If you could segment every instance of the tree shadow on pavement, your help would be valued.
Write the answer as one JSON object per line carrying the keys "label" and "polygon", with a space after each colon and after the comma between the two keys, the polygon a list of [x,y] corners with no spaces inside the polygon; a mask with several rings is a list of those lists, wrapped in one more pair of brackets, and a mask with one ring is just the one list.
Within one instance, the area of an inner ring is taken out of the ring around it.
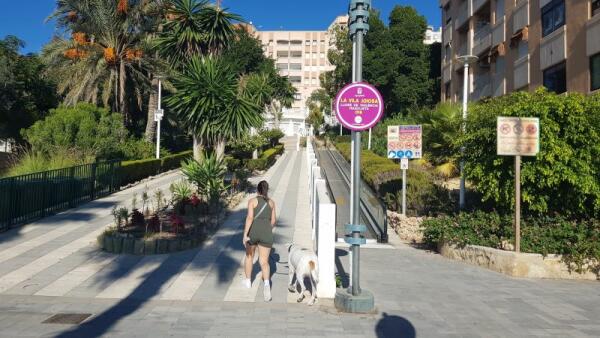
{"label": "tree shadow on pavement", "polygon": [[[232,258],[231,251],[242,250],[241,243],[241,227],[232,235],[223,235],[231,237],[221,253],[216,256],[214,261],[210,259],[193,260],[197,255],[210,254],[216,254],[211,247],[216,241],[215,237],[219,236],[218,230],[213,237],[213,244],[205,245],[201,248],[172,254],[156,268],[143,276],[143,282],[136,287],[131,293],[98,315],[83,323],[71,329],[56,336],[60,338],[71,337],[99,337],[104,336],[120,321],[133,314],[140,309],[153,298],[161,294],[162,289],[169,282],[173,282],[173,277],[183,272],[186,268],[195,270],[204,269],[210,269],[217,270],[205,273],[216,273],[218,277],[218,284],[229,283],[239,267],[239,260]],[[132,264],[131,260],[116,258],[107,271],[100,278],[106,281],[95,281],[107,287],[123,278],[137,266],[136,262]],[[123,258],[132,258],[135,262],[144,258],[128,255]],[[240,211],[236,211],[228,216],[235,216]]]}
{"label": "tree shadow on pavement", "polygon": [[375,332],[378,338],[416,338],[416,331],[413,325],[405,318],[393,315],[389,315],[385,312],[382,312],[382,318],[378,322],[375,328]]}

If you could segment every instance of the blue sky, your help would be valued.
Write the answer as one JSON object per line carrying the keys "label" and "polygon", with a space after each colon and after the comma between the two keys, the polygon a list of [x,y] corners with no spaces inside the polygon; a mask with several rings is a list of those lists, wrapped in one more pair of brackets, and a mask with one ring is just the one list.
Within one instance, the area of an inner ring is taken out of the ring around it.
{"label": "blue sky", "polygon": [[[321,30],[327,28],[337,15],[344,14],[347,10],[348,0],[321,0],[317,1],[283,0],[222,0],[223,6],[229,8],[233,12],[240,14],[247,20],[252,22],[262,30],[275,30],[279,29],[292,30]],[[16,1],[0,0],[2,7],[0,14],[0,38],[9,35],[15,35],[25,41],[26,45],[22,52],[26,53],[39,51],[43,45],[49,41],[55,31],[53,22],[45,23],[45,20],[55,7],[55,0]],[[380,9],[386,22],[390,11],[397,4],[414,6],[419,12],[426,17],[429,24],[438,27],[441,22],[438,0],[373,0],[374,7]]]}

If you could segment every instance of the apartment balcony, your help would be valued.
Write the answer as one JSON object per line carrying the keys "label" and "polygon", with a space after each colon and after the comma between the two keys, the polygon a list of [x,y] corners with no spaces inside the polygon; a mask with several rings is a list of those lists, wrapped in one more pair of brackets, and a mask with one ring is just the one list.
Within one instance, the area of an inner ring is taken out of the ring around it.
{"label": "apartment balcony", "polygon": [[505,95],[506,93],[506,80],[503,72],[492,76],[492,96],[496,97]]}
{"label": "apartment balcony", "polygon": [[442,73],[442,79],[444,84],[448,83],[451,79],[452,75],[452,62],[448,62],[443,66]]}
{"label": "apartment balcony", "polygon": [[444,27],[443,38],[443,44],[446,45],[452,41],[453,33],[453,29],[452,22],[451,22]]}
{"label": "apartment balcony", "polygon": [[464,0],[459,7],[457,16],[455,20],[455,27],[453,27],[457,30],[462,27],[465,23],[467,23],[472,14],[472,0]]}
{"label": "apartment balcony", "polygon": [[558,29],[547,36],[543,38],[540,44],[540,67],[542,70],[546,69],[563,61],[566,59],[566,43],[567,26],[563,26],[559,29]]}
{"label": "apartment balcony", "polygon": [[488,73],[477,76],[474,82],[474,86],[473,91],[471,94],[471,101],[478,101],[484,98],[491,96],[492,92],[492,88],[491,79]]}
{"label": "apartment balcony", "polygon": [[465,55],[469,55],[470,53],[469,48],[468,50],[468,45],[467,43],[463,43],[457,50],[455,57],[463,56]]}
{"label": "apartment balcony", "polygon": [[531,56],[527,55],[515,61],[514,66],[514,89],[516,90],[526,86],[530,83],[530,57]]}
{"label": "apartment balcony", "polygon": [[529,25],[529,13],[530,5],[529,0],[517,0],[517,4],[515,9],[513,13],[513,28],[512,33],[514,34]]}
{"label": "apartment balcony", "polygon": [[506,40],[506,26],[505,17],[500,18],[502,19],[497,20],[496,24],[493,26],[492,31],[492,46],[497,46],[502,43]]}
{"label": "apartment balcony", "polygon": [[491,0],[473,0],[472,9],[472,13],[475,13],[480,9],[487,3]]}
{"label": "apartment balcony", "polygon": [[473,54],[478,56],[480,55],[491,47],[492,38],[491,29],[489,23],[476,31],[474,35],[473,44]]}
{"label": "apartment balcony", "polygon": [[598,38],[600,35],[600,15],[596,15],[587,21],[587,55],[590,56],[600,53],[600,38]]}

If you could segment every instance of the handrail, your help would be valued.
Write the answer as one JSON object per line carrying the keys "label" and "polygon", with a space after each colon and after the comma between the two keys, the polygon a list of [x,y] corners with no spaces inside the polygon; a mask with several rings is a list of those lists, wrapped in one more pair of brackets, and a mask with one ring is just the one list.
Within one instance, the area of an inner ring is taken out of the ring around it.
{"label": "handrail", "polygon": [[[370,223],[368,228],[374,237],[376,237],[378,241],[384,243],[388,241],[387,230],[387,208],[383,202],[378,198],[376,198],[382,211],[383,216],[383,227],[380,226],[375,215],[371,211],[368,204],[361,197],[360,204],[361,210],[365,216],[366,220]],[[328,149],[328,154],[342,176],[347,186],[350,186],[350,180],[345,170],[342,169],[339,157],[337,160],[332,150]],[[368,185],[363,184],[365,190],[375,197],[377,196]],[[344,160],[346,164],[348,163]]]}

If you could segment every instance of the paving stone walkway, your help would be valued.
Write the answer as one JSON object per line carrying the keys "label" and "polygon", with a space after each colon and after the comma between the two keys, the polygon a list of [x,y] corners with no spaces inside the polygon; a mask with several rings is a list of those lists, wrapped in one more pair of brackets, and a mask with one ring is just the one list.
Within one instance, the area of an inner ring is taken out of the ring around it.
{"label": "paving stone walkway", "polygon": [[[95,236],[111,221],[110,210],[115,203],[129,203],[131,194],[144,188],[139,186],[55,216],[47,218],[0,235],[0,337],[265,337],[600,337],[600,282],[588,282],[517,279],[479,268],[448,260],[438,255],[402,244],[392,235],[391,245],[371,245],[361,251],[361,285],[375,294],[377,311],[371,314],[355,315],[337,313],[331,300],[320,299],[315,307],[295,303],[295,296],[287,292],[287,254],[285,243],[292,241],[309,247],[311,240],[305,155],[289,146],[286,152],[266,174],[252,180],[268,179],[272,188],[271,196],[278,204],[279,223],[276,232],[276,242],[271,257],[273,289],[273,302],[263,303],[259,268],[255,267],[253,289],[241,289],[242,261],[244,253],[240,242],[246,201],[232,211],[220,230],[201,248],[175,254],[143,257],[126,255],[115,256],[101,252],[95,247]],[[79,325],[41,323],[56,313],[90,314],[89,318]],[[161,187],[167,192],[169,183],[180,178],[179,174],[170,174],[148,183],[150,190]],[[342,273],[348,271],[347,252],[343,245],[337,245],[337,268]]]}

